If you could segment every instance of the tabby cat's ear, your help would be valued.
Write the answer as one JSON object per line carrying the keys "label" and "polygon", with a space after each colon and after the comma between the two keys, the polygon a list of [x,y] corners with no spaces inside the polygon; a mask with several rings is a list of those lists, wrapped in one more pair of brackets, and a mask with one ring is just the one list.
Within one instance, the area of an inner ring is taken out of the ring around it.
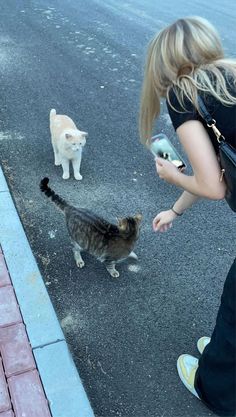
{"label": "tabby cat's ear", "polygon": [[139,213],[135,215],[134,218],[139,224],[142,220],[142,216],[143,218],[142,214]]}
{"label": "tabby cat's ear", "polygon": [[71,139],[72,137],[72,135],[68,133],[66,133],[65,136],[66,139]]}

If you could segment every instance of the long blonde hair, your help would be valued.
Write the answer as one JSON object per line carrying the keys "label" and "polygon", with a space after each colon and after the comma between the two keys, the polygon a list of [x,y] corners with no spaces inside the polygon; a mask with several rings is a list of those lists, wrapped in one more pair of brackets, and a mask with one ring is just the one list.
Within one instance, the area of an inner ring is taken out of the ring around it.
{"label": "long blonde hair", "polygon": [[181,106],[184,110],[184,101],[187,97],[197,109],[197,92],[200,91],[208,92],[225,105],[231,105],[236,104],[236,97],[231,94],[228,90],[226,80],[236,87],[236,60],[224,58],[224,53],[219,36],[215,28],[206,20],[200,17],[189,17],[178,20],[157,34],[149,44],[141,99],[139,124],[141,141],[146,145],[151,137],[154,121],[160,113],[160,99],[165,97],[172,107],[169,97],[170,88],[173,90]]}

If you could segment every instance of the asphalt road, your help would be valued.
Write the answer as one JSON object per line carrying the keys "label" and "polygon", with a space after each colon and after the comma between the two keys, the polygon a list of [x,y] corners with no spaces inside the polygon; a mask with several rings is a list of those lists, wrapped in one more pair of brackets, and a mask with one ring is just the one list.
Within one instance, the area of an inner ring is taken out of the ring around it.
{"label": "asphalt road", "polygon": [[[25,229],[78,368],[96,417],[191,417],[204,417],[212,415],[199,401],[191,396],[179,381],[176,370],[177,355],[185,352],[197,354],[195,343],[200,336],[211,334],[220,299],[225,276],[235,254],[235,218],[224,202],[201,202],[179,219],[169,233],[156,235],[151,231],[151,220],[158,211],[169,207],[181,192],[157,179],[152,157],[139,143],[137,125],[139,99],[146,45],[155,32],[178,17],[186,15],[199,15],[209,18],[219,29],[227,54],[235,55],[236,34],[235,29],[236,5],[234,0],[209,2],[205,0],[190,2],[186,0],[132,1],[59,0],[13,1],[0,0],[0,97],[1,101],[0,124],[0,159]],[[75,264],[63,217],[39,192],[38,182],[45,175],[49,176],[53,188],[71,203],[91,209],[111,220],[117,216],[128,215],[141,211],[144,216],[141,236],[136,248],[139,263],[125,263],[119,266],[120,278],[111,279],[102,265],[85,255],[86,267],[79,271]],[[52,150],[49,137],[48,114],[53,106],[58,112],[70,115],[81,129],[88,131],[89,136],[82,162],[83,182],[61,180],[61,167],[54,167]],[[176,141],[164,106],[157,130],[163,130]]]}

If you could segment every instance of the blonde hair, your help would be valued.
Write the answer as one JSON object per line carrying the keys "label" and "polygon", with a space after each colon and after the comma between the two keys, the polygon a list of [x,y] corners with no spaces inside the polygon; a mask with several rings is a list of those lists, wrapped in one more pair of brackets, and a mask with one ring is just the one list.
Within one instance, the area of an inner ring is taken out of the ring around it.
{"label": "blonde hair", "polygon": [[173,109],[169,96],[170,88],[174,92],[181,107],[185,111],[184,101],[187,97],[197,109],[197,95],[198,91],[208,92],[225,105],[231,105],[236,104],[236,97],[229,93],[226,80],[236,87],[236,60],[224,58],[224,53],[219,36],[215,28],[205,19],[198,17],[189,17],[187,18],[179,19],[156,35],[149,45],[142,91],[140,110],[140,118],[139,122],[141,142],[147,144],[151,136],[155,118],[160,114],[160,101],[161,97],[165,98]]}

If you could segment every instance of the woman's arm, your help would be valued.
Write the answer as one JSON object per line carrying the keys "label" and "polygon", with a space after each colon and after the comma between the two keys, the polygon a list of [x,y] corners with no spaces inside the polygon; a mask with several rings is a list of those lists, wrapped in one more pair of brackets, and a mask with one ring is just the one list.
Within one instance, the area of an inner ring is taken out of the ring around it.
{"label": "woman's arm", "polygon": [[153,230],[163,232],[167,230],[171,227],[172,227],[172,221],[178,217],[178,215],[182,215],[184,211],[189,208],[197,201],[201,198],[197,196],[190,193],[186,191],[184,191],[179,198],[172,207],[172,209],[160,212],[154,219],[153,222]]}
{"label": "woman's arm", "polygon": [[173,207],[174,211],[176,211],[179,215],[183,214],[184,211],[189,208],[196,202],[200,199],[200,197],[190,193],[191,192],[185,191],[184,191],[179,198],[174,204],[172,207]]}
{"label": "woman's arm", "polygon": [[184,189],[185,190],[173,206],[174,211],[171,209],[159,213],[153,220],[153,230],[162,232],[168,230],[172,225],[172,221],[178,217],[176,213],[181,214],[201,197],[212,199],[224,199],[226,188],[225,183],[222,179],[220,166],[211,141],[206,131],[201,123],[195,120],[191,120],[184,123],[177,129],[177,133],[184,148],[187,154],[192,167],[193,172],[193,176],[188,176],[179,171],[172,163],[161,158],[156,158],[156,166],[158,175],[163,179]]}
{"label": "woman's arm", "polygon": [[173,184],[182,188],[190,193],[200,197],[205,197],[211,199],[224,199],[226,188],[224,181],[221,180],[221,170],[212,144],[210,138],[201,122],[195,120],[191,120],[184,123],[177,129],[177,133],[182,144],[187,154],[193,170],[193,176],[187,176],[178,170],[168,161],[158,158],[157,159],[157,171],[160,177]]}
{"label": "woman's arm", "polygon": [[177,130],[180,141],[184,148],[187,154],[193,170],[193,176],[187,176],[181,173],[179,173],[176,186],[178,185],[194,194],[211,199],[222,199],[225,197],[226,187],[224,182],[221,178],[221,169],[214,149],[208,134],[201,122],[195,120],[191,120],[181,125]]}

